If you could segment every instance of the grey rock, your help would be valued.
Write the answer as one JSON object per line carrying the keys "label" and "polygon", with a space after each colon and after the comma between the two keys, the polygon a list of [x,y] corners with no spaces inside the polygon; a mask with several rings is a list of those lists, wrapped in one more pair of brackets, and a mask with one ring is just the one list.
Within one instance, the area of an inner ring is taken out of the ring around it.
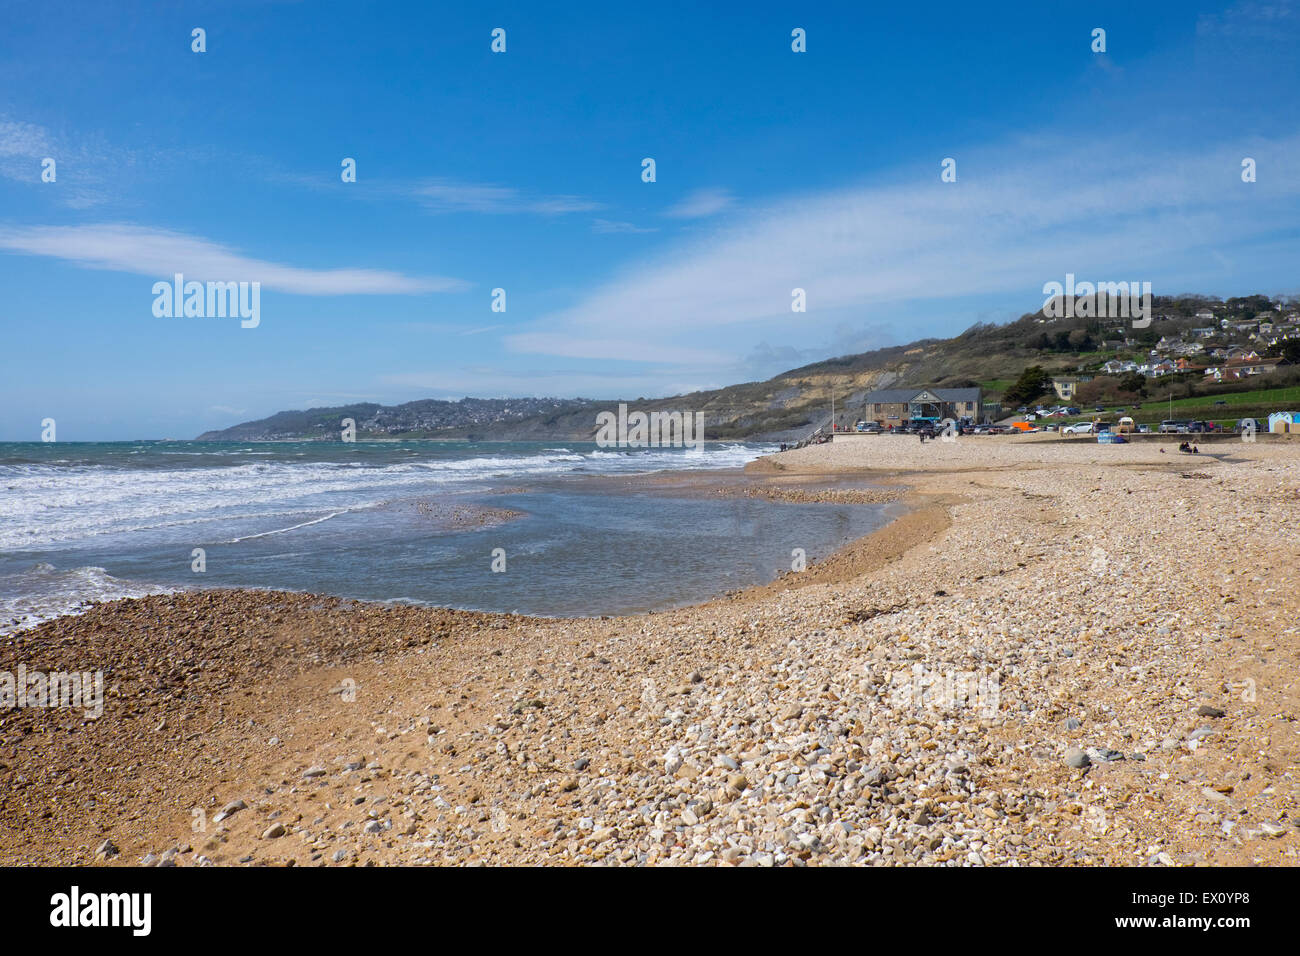
{"label": "grey rock", "polygon": [[1069,748],[1065,755],[1065,763],[1069,766],[1075,768],[1084,768],[1090,765],[1091,761],[1087,753],[1078,748]]}
{"label": "grey rock", "polygon": [[246,804],[241,798],[228,803],[213,818],[213,823],[219,823],[232,816],[241,810],[247,808]]}
{"label": "grey rock", "polygon": [[1101,747],[1090,747],[1086,749],[1086,754],[1092,762],[1096,763],[1117,761],[1125,759],[1125,755],[1120,751],[1109,748]]}

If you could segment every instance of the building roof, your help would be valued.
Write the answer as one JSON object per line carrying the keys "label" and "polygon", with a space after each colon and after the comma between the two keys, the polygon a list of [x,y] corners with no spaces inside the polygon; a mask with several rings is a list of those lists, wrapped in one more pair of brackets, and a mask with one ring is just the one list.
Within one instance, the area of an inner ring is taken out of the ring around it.
{"label": "building roof", "polygon": [[952,389],[923,388],[886,389],[870,392],[864,397],[864,402],[878,404],[907,404],[923,393],[928,392],[936,396],[940,401],[953,403],[958,402],[980,402],[982,391],[979,387]]}

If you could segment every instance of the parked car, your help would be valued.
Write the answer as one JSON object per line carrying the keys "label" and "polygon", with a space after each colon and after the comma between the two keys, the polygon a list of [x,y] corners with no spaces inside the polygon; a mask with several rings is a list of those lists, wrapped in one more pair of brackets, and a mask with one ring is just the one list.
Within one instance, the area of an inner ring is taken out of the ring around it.
{"label": "parked car", "polygon": [[1138,424],[1137,427],[1137,432],[1143,434],[1148,434],[1152,433],[1151,425],[1145,424]]}
{"label": "parked car", "polygon": [[1186,423],[1176,420],[1163,420],[1159,427],[1159,433],[1164,434],[1186,432]]}
{"label": "parked car", "polygon": [[1066,425],[1061,430],[1063,434],[1093,434],[1095,425],[1091,422],[1080,422],[1072,425]]}

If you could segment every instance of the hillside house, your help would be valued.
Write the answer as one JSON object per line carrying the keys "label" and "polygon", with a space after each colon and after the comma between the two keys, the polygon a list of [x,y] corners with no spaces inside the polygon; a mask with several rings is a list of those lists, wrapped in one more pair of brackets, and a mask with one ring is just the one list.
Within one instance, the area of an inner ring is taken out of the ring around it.
{"label": "hillside house", "polygon": [[1215,381],[1232,381],[1274,372],[1281,360],[1279,359],[1256,359],[1252,360],[1234,359],[1224,365],[1212,367],[1205,369],[1204,375],[1211,378]]}

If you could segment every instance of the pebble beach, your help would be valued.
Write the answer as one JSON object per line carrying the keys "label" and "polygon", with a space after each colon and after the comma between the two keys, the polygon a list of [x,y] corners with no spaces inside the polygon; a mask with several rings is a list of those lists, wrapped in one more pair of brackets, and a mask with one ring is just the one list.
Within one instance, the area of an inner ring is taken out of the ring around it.
{"label": "pebble beach", "polygon": [[624,617],[549,619],[347,601],[315,594],[244,590],[195,591],[116,601],[9,636],[0,647],[0,667],[105,671],[103,714],[21,708],[0,712],[0,863],[20,864],[353,866],[358,865],[1090,866],[1295,865],[1300,844],[1300,440],[1218,443],[1188,457],[1171,445],[969,436],[947,443],[875,435],[767,456],[721,488],[696,492],[808,501],[896,502],[900,513],[888,526],[772,583],[687,608]]}

